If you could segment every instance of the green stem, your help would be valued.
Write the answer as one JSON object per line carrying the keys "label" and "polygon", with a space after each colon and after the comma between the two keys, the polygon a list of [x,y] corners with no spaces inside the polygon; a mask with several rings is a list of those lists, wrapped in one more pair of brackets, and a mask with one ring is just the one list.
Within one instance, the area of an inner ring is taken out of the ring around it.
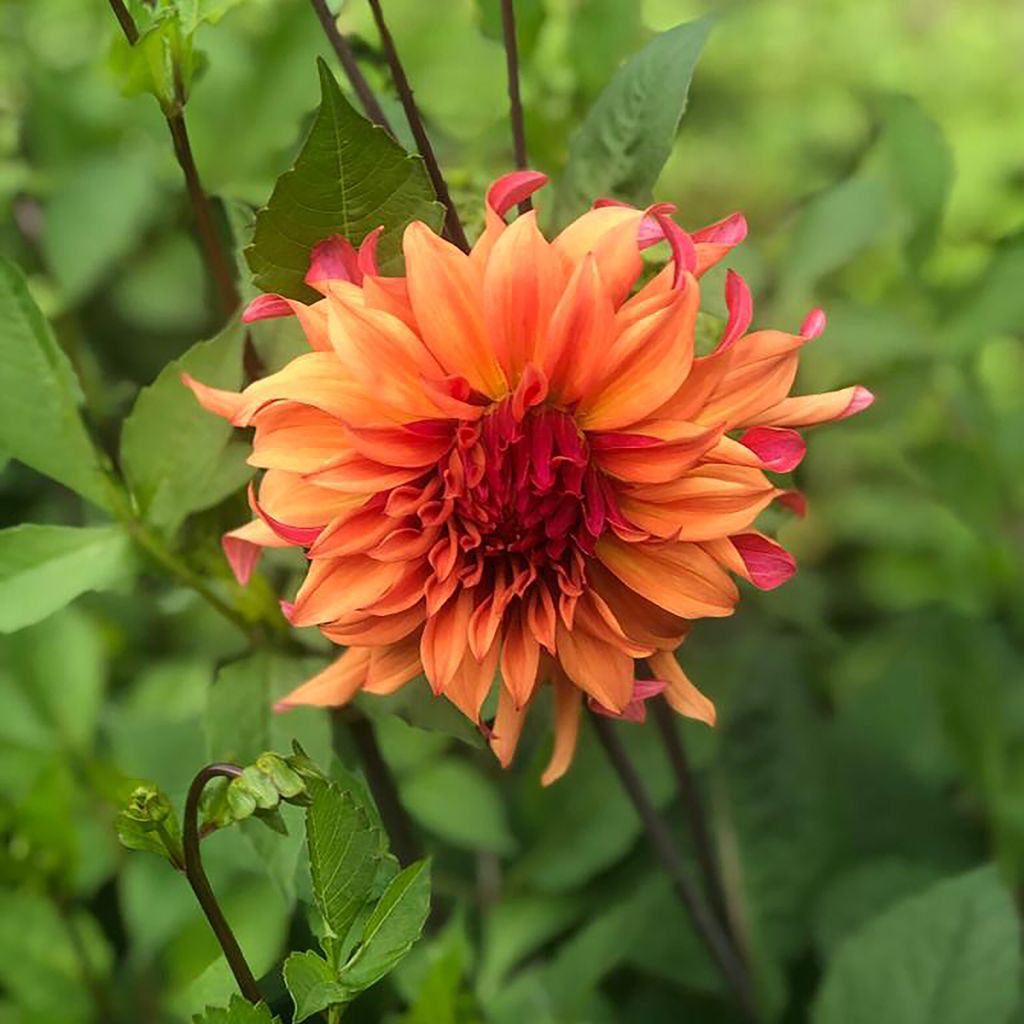
{"label": "green stem", "polygon": [[235,764],[216,763],[204,767],[194,778],[187,795],[183,830],[183,845],[186,877],[216,937],[243,996],[253,1004],[261,1002],[261,996],[255,979],[240,947],[217,901],[202,864],[200,852],[200,840],[198,823],[200,798],[207,783],[217,777],[232,779],[241,775],[242,769]]}

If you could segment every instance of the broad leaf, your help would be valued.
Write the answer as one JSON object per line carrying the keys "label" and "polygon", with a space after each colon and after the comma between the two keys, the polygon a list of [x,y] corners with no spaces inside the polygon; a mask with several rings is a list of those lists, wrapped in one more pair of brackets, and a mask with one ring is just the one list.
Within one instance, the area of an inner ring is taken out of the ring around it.
{"label": "broad leaf", "polygon": [[493,783],[467,761],[448,758],[423,767],[411,774],[401,787],[402,802],[414,817],[438,836],[459,847],[471,850],[489,850],[500,853],[511,853],[515,848],[515,840],[511,833],[499,792]]}
{"label": "broad leaf", "polygon": [[338,981],[333,967],[317,953],[310,951],[299,953],[292,953],[285,962],[283,970],[284,980],[295,1006],[294,1024],[298,1024],[302,1021],[334,1004],[341,1004],[349,1001],[354,993]]}
{"label": "broad leaf", "polygon": [[116,526],[85,528],[26,524],[0,531],[0,632],[11,632],[41,620],[59,609],[86,591],[108,589],[124,581],[130,574],[132,566],[131,547],[127,536]]}
{"label": "broad leaf", "polygon": [[224,454],[233,430],[229,422],[202,409],[181,378],[185,372],[208,385],[235,390],[241,383],[244,330],[234,322],[213,339],[196,344],[183,357],[165,366],[152,385],[142,390],[122,430],[121,457],[123,468],[140,512],[146,520],[173,533],[189,513],[213,506],[242,485],[245,478],[237,472],[225,472]]}
{"label": "broad leaf", "polygon": [[386,854],[386,837],[352,796],[336,785],[320,783],[309,786],[313,801],[306,814],[306,827],[311,876],[317,904],[326,922],[336,936],[343,939],[369,898],[378,869]]}
{"label": "broad leaf", "polygon": [[279,178],[267,206],[257,213],[252,243],[245,252],[259,288],[308,301],[320,297],[303,282],[314,243],[339,233],[356,245],[379,225],[385,228],[377,255],[383,268],[393,270],[399,258],[402,230],[415,219],[439,229],[443,211],[435,199],[420,158],[407,155],[385,132],[360,116],[345,98],[325,62],[318,61],[322,101],[316,120],[293,168]]}
{"label": "broad leaf", "polygon": [[253,1005],[237,995],[233,995],[227,1008],[207,1007],[204,1013],[193,1016],[193,1024],[279,1024],[279,1018],[271,1015],[270,1011],[264,1003]]}
{"label": "broad leaf", "polygon": [[104,478],[99,455],[89,437],[78,412],[83,397],[70,363],[28,291],[24,277],[15,265],[0,257],[0,395],[0,447],[5,454],[62,483],[104,509],[110,507],[109,485]]}
{"label": "broad leaf", "polygon": [[868,923],[844,943],[829,966],[811,1018],[817,1024],[962,1024],[969,1021],[996,1024],[1007,1021],[1017,1001],[1020,951],[1019,927],[1012,898],[993,869],[987,867],[938,884],[921,894],[910,897]]}
{"label": "broad leaf", "polygon": [[570,143],[568,164],[558,186],[553,219],[560,225],[582,212],[598,197],[612,197],[642,206],[650,201],[652,189],[669,155],[685,107],[692,74],[710,28],[709,19],[682,24],[657,36],[618,70],[599,97]]}
{"label": "broad leaf", "polygon": [[357,991],[367,988],[386,975],[408,952],[420,935],[430,909],[430,878],[429,861],[423,860],[412,864],[394,878],[363,927],[360,945],[339,975],[344,984]]}

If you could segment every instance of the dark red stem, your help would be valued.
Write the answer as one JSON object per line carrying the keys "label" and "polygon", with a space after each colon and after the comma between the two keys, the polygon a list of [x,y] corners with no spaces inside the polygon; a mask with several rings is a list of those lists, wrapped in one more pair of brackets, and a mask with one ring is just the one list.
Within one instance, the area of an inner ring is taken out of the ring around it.
{"label": "dark red stem", "polygon": [[[520,92],[519,75],[519,59],[514,6],[514,0],[501,0],[503,36],[506,55],[507,79],[515,163],[519,169],[525,169],[527,165],[527,156],[523,110]],[[519,213],[525,213],[532,209],[532,200],[528,197],[518,204]]]}

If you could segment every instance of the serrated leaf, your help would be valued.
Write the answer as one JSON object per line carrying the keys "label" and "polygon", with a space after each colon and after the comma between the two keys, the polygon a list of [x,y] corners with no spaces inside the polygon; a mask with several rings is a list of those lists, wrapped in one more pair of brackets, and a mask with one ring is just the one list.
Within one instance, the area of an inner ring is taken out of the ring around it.
{"label": "serrated leaf", "polygon": [[284,964],[283,973],[285,984],[292,998],[295,1008],[293,1024],[297,1024],[331,1005],[344,1003],[350,1000],[354,993],[337,981],[334,968],[316,952],[308,951],[289,955]]}
{"label": "serrated leaf", "polygon": [[352,796],[334,784],[312,782],[310,791],[313,801],[306,813],[307,846],[310,860],[310,870],[316,902],[325,920],[336,936],[343,939],[369,897],[378,868],[385,855],[386,843],[384,835]]}
{"label": "serrated leaf", "polygon": [[194,345],[184,356],[166,365],[153,383],[141,391],[123,428],[121,442],[121,463],[142,517],[172,533],[190,513],[210,507],[241,486],[245,480],[223,472],[223,456],[233,429],[228,422],[203,410],[180,378],[184,372],[213,387],[235,389],[241,384],[244,331],[235,321],[214,338]]}
{"label": "serrated leaf", "polygon": [[82,395],[70,363],[28,290],[24,276],[15,265],[0,257],[0,392],[5,397],[0,405],[0,448],[5,454],[62,483],[104,509],[110,508],[110,492],[101,467],[100,457],[88,435],[79,414]]}
{"label": "serrated leaf", "polygon": [[369,987],[389,972],[408,952],[420,935],[430,909],[430,878],[429,861],[423,860],[410,865],[394,878],[363,927],[360,944],[355,953],[339,974],[340,980],[351,989],[358,991]]}
{"label": "serrated leaf", "polygon": [[970,1021],[1001,1024],[1009,1019],[1017,1000],[1020,951],[1019,927],[1012,898],[992,868],[984,868],[938,884],[923,893],[906,899],[865,925],[841,946],[827,972],[811,1017],[815,1024],[963,1024]]}
{"label": "serrated leaf", "polygon": [[341,234],[357,246],[369,232],[382,225],[385,229],[377,254],[383,270],[394,269],[399,259],[402,231],[411,221],[419,219],[438,230],[444,215],[434,196],[420,158],[407,155],[385,132],[360,116],[344,97],[326,63],[318,61],[322,98],[317,117],[293,168],[279,178],[268,203],[256,216],[252,243],[245,252],[259,288],[311,302],[320,296],[304,283],[312,245],[334,234]]}
{"label": "serrated leaf", "polygon": [[595,198],[614,197],[642,207],[649,202],[652,189],[671,150],[686,103],[692,74],[711,26],[708,18],[682,24],[657,36],[618,69],[585,118],[570,144],[569,160],[558,186],[554,207],[555,223],[563,224],[589,207]]}
{"label": "serrated leaf", "polygon": [[130,542],[122,530],[113,526],[87,528],[25,524],[0,531],[0,632],[11,632],[39,621],[61,608],[86,591],[107,589],[118,585],[130,576],[133,563]]}
{"label": "serrated leaf", "polygon": [[237,995],[233,995],[227,1008],[207,1007],[204,1013],[193,1016],[193,1024],[279,1024],[279,1018],[272,1015],[265,1003],[254,1005]]}

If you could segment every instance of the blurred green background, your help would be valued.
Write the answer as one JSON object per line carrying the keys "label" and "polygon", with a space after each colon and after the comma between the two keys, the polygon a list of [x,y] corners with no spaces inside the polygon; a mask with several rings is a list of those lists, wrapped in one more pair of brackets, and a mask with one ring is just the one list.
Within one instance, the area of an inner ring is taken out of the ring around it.
{"label": "blurred green background", "polygon": [[[752,234],[731,260],[755,291],[755,325],[794,328],[813,304],[828,310],[829,330],[807,350],[800,383],[807,392],[861,382],[879,397],[862,418],[814,433],[797,481],[810,500],[806,519],[779,519],[779,538],[796,553],[802,571],[780,592],[748,595],[736,618],[695,628],[681,660],[719,707],[720,727],[681,726],[704,782],[728,882],[776,1020],[806,1021],[823,973],[876,916],[942,879],[993,861],[1014,890],[1024,881],[1024,157],[1019,130],[1024,109],[1024,6],[1005,0],[758,0],[719,6],[678,0],[520,0],[523,83],[531,164],[558,177],[572,132],[618,63],[656,32],[714,9],[720,16],[695,76],[681,133],[657,190],[691,229],[742,209]],[[186,887],[158,861],[116,847],[108,780],[118,773],[155,779],[178,799],[199,764],[260,727],[281,747],[294,734],[324,757],[331,744],[328,716],[309,710],[256,726],[225,695],[224,675],[260,676],[267,693],[287,689],[309,666],[247,650],[246,641],[194,594],[145,571],[110,594],[89,595],[43,622],[0,639],[0,1024],[181,1021],[232,986]],[[535,716],[511,773],[409,708],[415,728],[392,716],[379,720],[380,740],[435,857],[435,894],[449,921],[396,976],[361,999],[345,1018],[417,1024],[732,1021],[717,979],[642,843],[639,824],[587,734],[568,780],[545,792],[537,784],[550,739]],[[122,95],[108,58],[118,28],[104,2],[0,0],[0,251],[19,263],[81,379],[92,429],[111,452],[134,397],[168,362],[221,326],[190,231],[190,212],[157,103]],[[186,111],[202,182],[238,225],[291,163],[318,101],[315,55],[337,66],[310,6],[297,0],[221,0],[223,18],[198,30],[205,61]],[[482,189],[511,165],[497,6],[488,0],[388,0],[391,26],[467,224],[480,224]],[[297,836],[225,835],[208,844],[215,880],[258,972],[304,935],[295,913]],[[91,522],[79,498],[0,453],[0,524]],[[186,523],[180,546],[226,588],[215,536],[245,518],[238,496]],[[401,124],[365,4],[349,0],[341,19],[394,123]],[[623,730],[658,800],[681,830],[668,770],[649,730]],[[295,341],[279,327],[261,327],[254,337],[271,363]],[[721,273],[708,276],[708,309],[720,313]]]}

